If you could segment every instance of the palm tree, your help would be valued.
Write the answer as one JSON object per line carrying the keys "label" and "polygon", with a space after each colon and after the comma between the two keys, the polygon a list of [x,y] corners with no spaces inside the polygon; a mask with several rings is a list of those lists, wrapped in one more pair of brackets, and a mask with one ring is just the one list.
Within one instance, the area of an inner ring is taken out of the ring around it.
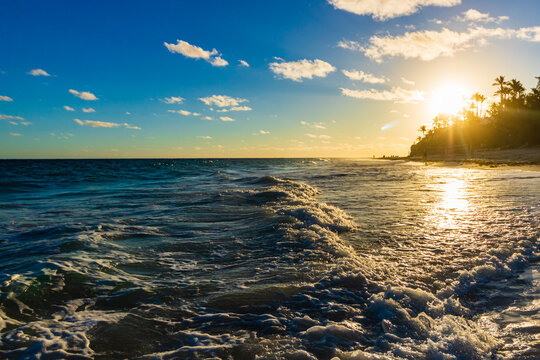
{"label": "palm tree", "polygon": [[504,90],[507,84],[505,80],[505,77],[501,75],[501,76],[498,77],[494,79],[494,84],[493,82],[492,86],[497,86],[500,88],[493,94],[496,95],[500,95],[500,102],[502,105],[504,94],[505,96]]}
{"label": "palm tree", "polygon": [[[482,115],[482,105],[485,100],[487,100],[487,98],[483,95],[477,92],[478,93],[473,94],[471,98],[472,98],[473,102],[474,100],[477,104],[476,109],[476,116],[479,117]],[[479,103],[479,107],[478,105]]]}
{"label": "palm tree", "polygon": [[511,92],[513,102],[514,101],[515,101],[522,98],[522,96],[525,90],[521,82],[515,79],[513,79],[508,82],[509,88]]}
{"label": "palm tree", "polygon": [[427,132],[427,129],[425,125],[421,125],[423,126],[420,126],[419,131],[423,133],[422,134],[424,137],[426,130]]}

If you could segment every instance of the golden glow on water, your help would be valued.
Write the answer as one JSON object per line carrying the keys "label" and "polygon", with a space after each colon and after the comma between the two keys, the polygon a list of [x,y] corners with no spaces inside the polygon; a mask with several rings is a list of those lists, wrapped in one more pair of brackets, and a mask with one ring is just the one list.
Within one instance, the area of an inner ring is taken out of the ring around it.
{"label": "golden glow on water", "polygon": [[460,179],[450,179],[447,183],[442,186],[442,190],[444,193],[441,203],[441,207],[447,210],[459,211],[463,211],[468,208],[469,204],[465,190],[466,184],[464,180]]}

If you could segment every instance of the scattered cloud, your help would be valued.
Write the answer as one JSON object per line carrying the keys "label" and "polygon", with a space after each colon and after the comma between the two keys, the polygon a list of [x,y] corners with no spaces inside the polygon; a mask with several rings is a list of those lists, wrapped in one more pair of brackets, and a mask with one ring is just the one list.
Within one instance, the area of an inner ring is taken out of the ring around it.
{"label": "scattered cloud", "polygon": [[215,120],[213,118],[209,116],[206,116],[201,119],[205,120]]}
{"label": "scattered cloud", "polygon": [[404,84],[413,86],[415,85],[415,81],[409,80],[403,77],[401,77],[401,80]]}
{"label": "scattered cloud", "polygon": [[408,90],[397,87],[393,87],[390,91],[388,90],[379,91],[374,89],[366,90],[354,90],[345,88],[341,88],[342,95],[359,99],[367,99],[381,101],[392,101],[396,103],[416,103],[425,100],[424,92],[416,90]]}
{"label": "scattered cloud", "polygon": [[9,133],[10,136],[17,137],[22,136],[20,133]]}
{"label": "scattered cloud", "polygon": [[304,121],[300,121],[300,123],[301,125],[317,129],[326,129],[323,122],[314,123],[316,122],[314,122],[312,123]]}
{"label": "scattered cloud", "polygon": [[454,31],[444,28],[439,31],[429,30],[411,32],[407,32],[403,35],[393,36],[389,35],[383,36],[372,36],[369,40],[369,44],[365,47],[356,42],[350,41],[341,41],[338,46],[349,49],[360,51],[366,56],[378,62],[382,62],[383,58],[388,57],[418,58],[424,61],[429,61],[442,56],[452,56],[457,52],[474,47],[486,45],[489,38],[501,39],[518,38],[524,40],[537,42],[540,41],[540,26],[519,29],[489,28],[477,26],[462,32]]}
{"label": "scattered cloud", "polygon": [[366,83],[377,84],[381,84],[387,82],[389,79],[383,76],[382,77],[378,77],[372,74],[363,72],[364,71],[353,70],[349,71],[345,70],[342,70],[343,74],[350,79],[353,80],[361,81]]}
{"label": "scattered cloud", "polygon": [[51,76],[45,70],[41,69],[34,69],[30,71],[29,70],[28,74],[34,76],[47,76],[45,77]]}
{"label": "scattered cloud", "polygon": [[203,59],[213,65],[218,67],[227,66],[228,62],[222,58],[221,58],[216,49],[209,51],[205,50],[198,46],[192,45],[185,41],[181,40],[177,40],[177,44],[170,44],[164,41],[164,44],[170,52],[184,55],[185,57],[197,59]]}
{"label": "scattered cloud", "polygon": [[221,119],[220,120],[224,121],[225,122],[233,122],[236,120],[232,118],[227,116],[223,116],[219,118]]}
{"label": "scattered cloud", "polygon": [[85,91],[80,92],[76,90],[70,89],[69,92],[75,96],[81,98],[81,99],[91,101],[98,100],[98,98],[93,94],[89,92]]}
{"label": "scattered cloud", "polygon": [[0,114],[0,120],[6,119],[8,120],[12,119],[17,120],[24,120],[24,118],[19,116],[14,116],[10,115]]}
{"label": "scattered cloud", "polygon": [[479,11],[474,9],[470,9],[464,12],[463,11],[463,16],[457,18],[459,21],[470,22],[485,22],[483,23],[494,22],[499,23],[505,20],[507,20],[510,18],[507,16],[491,17],[489,13],[482,13]]}
{"label": "scattered cloud", "polygon": [[183,110],[168,110],[168,112],[172,113],[176,113],[180,114],[184,116],[189,116],[193,114],[189,111]]}
{"label": "scattered cloud", "polygon": [[71,107],[66,105],[67,106],[63,106],[64,109],[68,111],[75,111],[75,109]]}
{"label": "scattered cloud", "polygon": [[263,130],[259,130],[259,134],[263,135],[267,135],[271,133],[268,131]]}
{"label": "scattered cloud", "polygon": [[184,100],[185,99],[181,97],[171,96],[172,97],[167,97],[161,100],[163,102],[167,104],[181,104]]}
{"label": "scattered cloud", "polygon": [[109,128],[118,127],[121,125],[117,123],[98,121],[86,120],[74,119],[75,122],[82,126],[90,126],[96,128],[96,127]]}
{"label": "scattered cloud", "polygon": [[3,101],[10,102],[14,100],[11,98],[12,97],[0,95],[0,101]]}
{"label": "scattered cloud", "polygon": [[250,67],[249,63],[248,63],[244,60],[239,60],[237,61],[241,64],[239,65],[245,67]]}
{"label": "scattered cloud", "polygon": [[208,140],[212,139],[212,137],[210,136],[197,136],[197,138]]}
{"label": "scattered cloud", "polygon": [[336,68],[330,64],[324,61],[318,59],[312,60],[303,59],[303,60],[287,62],[281,60],[269,64],[269,69],[277,75],[280,75],[284,78],[299,82],[304,78],[311,79],[314,77],[325,77],[330,73],[336,70]]}
{"label": "scattered cloud", "polygon": [[320,135],[310,134],[312,133],[308,133],[304,135],[308,136],[306,137],[313,138],[326,139],[330,139],[331,137],[332,136],[324,135],[325,134]]}
{"label": "scattered cloud", "polygon": [[91,108],[82,108],[82,111],[86,113],[91,113],[95,112],[95,109]]}
{"label": "scattered cloud", "polygon": [[212,95],[212,96],[201,98],[198,99],[209,106],[215,105],[221,108],[224,107],[239,106],[239,104],[244,102],[248,102],[248,100],[246,99],[239,98],[235,98],[225,95]]}
{"label": "scattered cloud", "polygon": [[421,7],[428,6],[434,6],[449,7],[461,4],[461,0],[383,0],[328,0],[328,2],[336,8],[360,15],[371,15],[374,19],[383,20],[411,14],[417,12]]}
{"label": "scattered cloud", "polygon": [[127,123],[124,123],[123,126],[128,129],[138,130],[142,130],[141,129],[140,127],[131,125]]}
{"label": "scattered cloud", "polygon": [[222,112],[239,111],[251,111],[252,109],[251,107],[247,106],[235,106],[228,109],[225,109],[227,108],[217,110],[217,112]]}

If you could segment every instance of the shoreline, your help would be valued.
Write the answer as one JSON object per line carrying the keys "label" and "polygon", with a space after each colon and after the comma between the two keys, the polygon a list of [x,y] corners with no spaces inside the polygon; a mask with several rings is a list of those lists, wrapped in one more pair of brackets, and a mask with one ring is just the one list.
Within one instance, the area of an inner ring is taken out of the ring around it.
{"label": "shoreline", "polygon": [[416,156],[392,157],[382,157],[377,159],[384,160],[389,160],[393,161],[397,160],[418,162],[450,165],[448,164],[465,165],[474,165],[493,168],[506,166],[526,168],[533,170],[540,171],[540,147],[535,147],[531,148],[523,148],[503,150],[489,150],[477,151],[470,155],[464,154],[438,154],[426,157]]}

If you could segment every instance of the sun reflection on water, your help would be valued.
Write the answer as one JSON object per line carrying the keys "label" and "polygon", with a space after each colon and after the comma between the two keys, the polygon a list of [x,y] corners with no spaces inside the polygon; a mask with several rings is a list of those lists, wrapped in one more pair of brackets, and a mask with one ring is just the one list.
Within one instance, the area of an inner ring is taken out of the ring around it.
{"label": "sun reflection on water", "polygon": [[467,209],[469,205],[465,188],[466,188],[466,184],[464,180],[455,178],[450,180],[442,186],[442,190],[444,193],[441,203],[440,202],[441,207],[447,210],[459,211],[463,211]]}

